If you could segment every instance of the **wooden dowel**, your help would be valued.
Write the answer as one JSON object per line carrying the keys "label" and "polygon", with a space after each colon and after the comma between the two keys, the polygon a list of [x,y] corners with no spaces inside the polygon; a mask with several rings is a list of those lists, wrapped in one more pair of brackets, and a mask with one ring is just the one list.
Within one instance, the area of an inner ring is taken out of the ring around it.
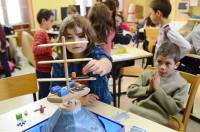
{"label": "wooden dowel", "polygon": [[[64,60],[52,60],[48,61],[39,61],[38,64],[43,64],[56,63],[63,63],[66,61]],[[66,62],[75,62],[88,61],[92,60],[92,58],[83,58],[81,59],[67,59]]]}
{"label": "wooden dowel", "polygon": [[56,46],[61,46],[66,45],[64,46],[69,45],[83,43],[88,43],[88,41],[73,41],[75,42],[71,42],[57,43],[43,44],[38,45],[39,47],[43,47]]}
{"label": "wooden dowel", "polygon": [[[37,81],[41,82],[45,82],[58,81],[66,81],[66,78],[44,78],[40,79],[37,79]],[[90,78],[79,78],[81,79],[77,78],[74,79],[68,78],[68,81],[78,80],[87,81],[92,80],[96,80],[96,78],[92,77],[88,77]]]}

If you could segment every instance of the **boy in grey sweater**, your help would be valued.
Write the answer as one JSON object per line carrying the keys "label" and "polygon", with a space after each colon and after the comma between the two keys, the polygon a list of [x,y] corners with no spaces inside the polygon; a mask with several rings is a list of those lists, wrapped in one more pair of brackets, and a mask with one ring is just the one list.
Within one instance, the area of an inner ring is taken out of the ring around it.
{"label": "boy in grey sweater", "polygon": [[188,85],[187,81],[182,78],[178,71],[174,70],[178,67],[180,58],[180,50],[178,46],[177,45],[170,42],[165,42],[159,47],[156,58],[157,64],[156,70],[152,71],[148,70],[145,70],[144,74],[140,76],[136,82],[130,85],[128,89],[127,94],[129,98],[137,98],[135,102],[133,104],[130,109],[130,111],[134,113],[149,119],[162,124],[167,124],[168,122],[169,117],[175,115],[180,111],[181,111],[183,107],[184,101],[188,92]]}

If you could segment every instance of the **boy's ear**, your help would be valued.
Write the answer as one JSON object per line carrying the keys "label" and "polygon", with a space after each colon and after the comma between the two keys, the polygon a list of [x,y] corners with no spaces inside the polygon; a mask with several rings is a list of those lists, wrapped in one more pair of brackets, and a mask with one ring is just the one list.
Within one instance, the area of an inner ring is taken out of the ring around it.
{"label": "boy's ear", "polygon": [[43,17],[41,23],[44,23],[46,21]]}
{"label": "boy's ear", "polygon": [[157,10],[157,13],[159,17],[162,17],[163,15],[161,11],[159,10]]}
{"label": "boy's ear", "polygon": [[177,69],[179,67],[180,63],[181,62],[177,62],[175,65],[175,69]]}

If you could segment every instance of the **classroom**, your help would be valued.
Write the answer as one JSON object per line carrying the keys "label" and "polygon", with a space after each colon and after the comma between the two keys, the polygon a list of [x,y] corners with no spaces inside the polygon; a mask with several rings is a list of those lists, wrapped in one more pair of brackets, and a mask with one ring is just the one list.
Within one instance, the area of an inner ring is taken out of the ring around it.
{"label": "classroom", "polygon": [[0,0],[0,132],[66,132],[161,132],[198,132],[200,128],[200,0],[58,0]]}

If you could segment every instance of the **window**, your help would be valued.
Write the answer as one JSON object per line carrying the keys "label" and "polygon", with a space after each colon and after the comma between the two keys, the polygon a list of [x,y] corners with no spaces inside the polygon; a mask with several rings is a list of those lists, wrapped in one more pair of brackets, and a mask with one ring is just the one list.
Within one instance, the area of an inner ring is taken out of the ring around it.
{"label": "window", "polygon": [[93,1],[95,0],[75,0],[76,5],[80,5],[80,7],[81,13],[79,13],[83,16],[87,15],[86,14],[86,7],[91,7],[93,5]]}
{"label": "window", "polygon": [[7,11],[8,15],[9,24],[13,25],[14,24],[22,23],[22,18],[20,9],[19,0],[6,0]]}
{"label": "window", "polygon": [[3,13],[2,2],[0,0],[0,22],[1,24],[5,24],[4,17],[3,18]]}
{"label": "window", "polygon": [[27,0],[0,0],[0,22],[3,24],[12,25],[16,25],[25,23],[29,23],[29,15],[28,4]]}

